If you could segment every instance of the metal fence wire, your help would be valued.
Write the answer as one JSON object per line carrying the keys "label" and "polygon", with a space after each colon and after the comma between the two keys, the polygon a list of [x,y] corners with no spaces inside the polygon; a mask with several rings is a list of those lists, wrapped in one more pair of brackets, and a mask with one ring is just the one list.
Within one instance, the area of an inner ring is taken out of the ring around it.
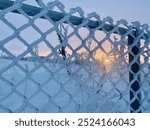
{"label": "metal fence wire", "polygon": [[7,0],[0,0],[0,85],[0,112],[150,112],[150,31],[147,24],[142,25],[138,22],[129,23],[125,20],[114,22],[112,18],[108,17],[101,19],[99,15],[95,13],[88,14],[87,16],[84,15],[84,11],[79,7],[73,8],[68,12],[66,12],[63,4],[57,0],[47,3],[42,2],[42,0],[29,1],[27,0],[17,0],[13,1]]}

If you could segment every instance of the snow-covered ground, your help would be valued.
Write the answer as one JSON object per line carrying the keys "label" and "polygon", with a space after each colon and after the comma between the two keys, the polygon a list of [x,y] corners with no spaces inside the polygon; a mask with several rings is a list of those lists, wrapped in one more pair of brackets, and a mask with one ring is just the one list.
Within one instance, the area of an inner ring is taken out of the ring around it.
{"label": "snow-covered ground", "polygon": [[[101,67],[91,62],[81,64],[74,62],[67,64],[64,60],[60,61],[56,60],[52,61],[52,60],[47,61],[42,59],[38,60],[26,60],[28,59],[21,60],[16,63],[11,65],[14,61],[10,59],[2,58],[0,60],[0,70],[1,74],[0,81],[0,112],[130,112],[129,88],[128,79],[128,72],[125,68],[120,71],[116,70],[116,72],[108,73],[104,72]],[[150,95],[149,80],[149,76],[144,77],[144,73],[148,72],[148,66],[146,66],[141,69],[143,70],[141,74],[142,88],[141,94],[142,98],[142,105],[145,113],[150,111]]]}
{"label": "snow-covered ground", "polygon": [[[0,112],[129,112],[129,89],[125,80],[120,80],[123,78],[114,77],[118,75],[114,73],[113,77],[106,76],[99,67],[93,65],[89,66],[88,64],[82,65],[83,64],[72,63],[68,66],[66,66],[66,63],[60,62],[38,62],[34,61],[20,60],[15,65],[10,67],[7,71],[3,72],[0,78]],[[3,71],[14,60],[6,59],[0,59],[0,71]],[[123,77],[126,78],[126,73]]]}

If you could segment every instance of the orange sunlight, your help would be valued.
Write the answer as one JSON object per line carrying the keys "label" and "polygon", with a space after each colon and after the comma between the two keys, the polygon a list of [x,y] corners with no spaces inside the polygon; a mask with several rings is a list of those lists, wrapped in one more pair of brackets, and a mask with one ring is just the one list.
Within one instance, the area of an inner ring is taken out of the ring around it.
{"label": "orange sunlight", "polygon": [[96,60],[100,61],[100,64],[101,62],[104,66],[108,66],[112,64],[112,62],[109,56],[106,56],[106,54],[98,52],[96,52],[95,57]]}
{"label": "orange sunlight", "polygon": [[104,61],[105,66],[106,65],[110,65],[111,64],[111,60],[110,62],[109,58],[105,58]]}

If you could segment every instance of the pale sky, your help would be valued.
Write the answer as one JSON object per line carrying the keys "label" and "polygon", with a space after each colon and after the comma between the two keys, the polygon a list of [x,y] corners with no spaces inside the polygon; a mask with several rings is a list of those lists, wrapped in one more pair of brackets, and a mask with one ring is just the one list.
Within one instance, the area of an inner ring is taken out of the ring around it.
{"label": "pale sky", "polygon": [[[117,21],[121,19],[125,19],[129,22],[140,21],[142,25],[143,24],[146,23],[150,25],[150,0],[58,0],[60,1],[65,5],[65,9],[68,11],[72,8],[79,6],[77,7],[82,7],[86,15],[87,14],[93,12],[97,12],[101,17],[102,18],[109,16],[110,16],[115,20],[113,21]],[[35,0],[27,0],[28,3],[35,3]],[[55,1],[53,0],[43,0],[45,3],[49,1]]]}
{"label": "pale sky", "polygon": [[150,0],[60,0],[65,6],[68,11],[70,8],[78,6],[82,7],[82,8],[85,12],[86,13],[97,12],[101,17],[102,18],[109,16],[111,16],[114,20],[115,21],[122,19],[125,19],[130,22],[136,21],[140,21],[142,24],[145,23],[149,24],[150,26]]}
{"label": "pale sky", "polygon": [[[89,13],[96,12],[100,15],[101,19],[106,18],[104,17],[110,16],[115,20],[113,21],[117,21],[121,19],[126,19],[129,23],[135,21],[140,21],[142,25],[143,24],[146,23],[150,25],[150,0],[105,0],[59,0],[64,4],[66,12],[69,12],[70,8],[80,7],[84,10],[85,14],[85,15]],[[24,37],[23,38],[30,43],[31,43],[39,37],[32,29],[33,28],[29,28],[24,31],[23,31],[19,34]],[[16,26],[20,26],[26,23],[27,22],[26,19],[22,18],[21,19],[21,15],[13,14],[15,15],[7,14],[7,19],[9,16],[9,20],[13,23],[12,24]],[[5,24],[1,21],[0,22],[0,28],[1,26],[0,33],[1,33],[0,37],[0,41],[13,34],[13,31]],[[16,48],[16,51],[13,53],[18,53],[18,49],[19,50],[22,52],[21,48],[24,49],[26,49],[20,46],[17,48],[10,42],[9,44],[5,45],[10,51],[13,50],[15,50],[14,47]],[[36,4],[35,0],[28,0],[26,1],[34,5]],[[47,30],[49,26],[50,25],[46,26],[48,25],[44,23],[45,26],[42,27],[45,27]],[[17,43],[19,44],[19,42],[14,39],[13,43]],[[48,39],[51,42],[55,40],[54,38],[50,40]],[[45,1],[53,1],[51,0],[42,0]],[[32,36],[31,33],[28,33],[28,32],[32,32]],[[57,41],[53,42],[56,43],[56,42]],[[15,20],[14,18],[15,16]]]}

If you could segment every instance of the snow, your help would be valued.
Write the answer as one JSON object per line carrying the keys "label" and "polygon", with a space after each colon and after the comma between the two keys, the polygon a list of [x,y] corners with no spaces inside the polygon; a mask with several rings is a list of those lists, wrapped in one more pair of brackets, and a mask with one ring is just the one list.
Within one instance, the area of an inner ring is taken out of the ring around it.
{"label": "snow", "polygon": [[[96,76],[94,69],[89,71],[87,68],[85,69],[82,65],[74,63],[70,64],[70,69],[71,75],[68,75],[67,69],[65,64],[59,62],[54,63],[50,62],[44,63],[40,66],[40,63],[26,60],[22,60],[18,61],[19,66],[16,65],[11,67],[8,71],[4,72],[2,75],[9,83],[0,79],[0,104],[7,108],[3,109],[0,109],[0,112],[6,111],[5,109],[8,108],[12,112],[56,112],[129,112],[128,104],[129,100],[128,88],[127,88],[126,84],[122,81],[118,84],[116,86],[117,89],[122,92],[126,92],[120,100],[119,92],[115,88],[110,81],[106,81],[106,78],[103,83],[102,78],[98,77],[96,82]],[[13,62],[11,59],[7,59],[1,58],[0,61],[0,66],[1,70]],[[22,67],[25,69],[20,69]],[[95,79],[92,78],[95,77]]]}
{"label": "snow", "polygon": [[[4,16],[17,29],[27,23],[26,28],[18,31],[21,38],[19,38],[17,33],[9,24],[5,23],[4,19],[1,19],[0,24],[2,32],[3,32],[0,38],[0,41],[6,39],[8,43],[2,42],[0,49],[1,56],[0,61],[0,112],[130,112],[130,93],[129,72],[130,66],[127,62],[126,55],[133,53],[132,49],[127,47],[127,35],[117,34],[117,37],[112,38],[115,31],[118,32],[118,27],[122,25],[128,28],[127,21],[123,20],[118,21],[110,35],[106,35],[105,32],[94,32],[92,35],[89,28],[83,29],[82,24],[77,28],[78,32],[68,23],[68,33],[67,30],[66,25],[60,27],[60,33],[68,38],[63,40],[57,33],[59,28],[54,28],[52,23],[46,20],[42,20],[36,17],[34,21],[35,26],[32,26],[30,22],[28,23],[28,19],[22,15],[13,15],[9,12]],[[142,51],[146,49],[148,52],[150,47],[145,43],[150,42],[145,40],[142,48],[144,48],[139,54],[144,57],[140,59],[142,64],[140,69],[141,81],[141,93],[142,107],[145,112],[149,112],[150,95],[149,70],[150,72],[149,64],[145,59],[150,57],[146,51],[144,55]],[[95,54],[99,49],[101,50],[97,55],[97,57],[102,57],[99,53],[108,53],[116,58],[115,56],[120,56],[118,62],[112,66],[111,57],[107,57],[107,66],[103,66],[96,62],[90,60],[96,58],[96,56],[92,55],[94,57],[90,58],[91,53],[95,49]],[[144,33],[144,31],[148,32],[146,24],[141,26],[139,22],[134,22],[132,27],[142,28]],[[19,60],[18,59],[25,51],[32,57]],[[102,22],[107,22],[113,26],[113,19],[110,17],[106,17]],[[85,19],[91,19],[93,16],[96,20],[99,16],[96,13],[92,13]],[[23,3],[29,3],[32,5],[38,6],[37,2],[28,0]],[[80,8],[75,8],[70,11],[80,12],[82,18],[83,13]],[[16,38],[10,40],[7,36],[12,36],[12,34],[17,34]],[[83,53],[82,61],[75,61],[76,59],[80,59],[79,53]],[[17,23],[13,16],[22,20],[18,23]],[[44,33],[49,30],[47,37],[41,35]],[[93,42],[93,36],[99,42]],[[59,22],[55,24],[59,26],[63,23]],[[47,59],[43,56],[48,56],[52,59]],[[63,54],[62,50],[66,51],[66,54]],[[47,4],[48,0],[45,0],[44,3]],[[66,46],[66,50],[61,48]],[[6,58],[9,54],[11,58]],[[101,43],[103,39],[107,40]],[[119,69],[117,64],[121,65]],[[51,31],[52,27],[55,31]],[[138,80],[138,76],[134,79]],[[135,38],[135,41],[140,39]],[[41,30],[39,32],[37,28]],[[62,3],[61,8],[63,9]],[[5,52],[6,54],[1,55]],[[134,96],[137,97],[136,93]]]}

